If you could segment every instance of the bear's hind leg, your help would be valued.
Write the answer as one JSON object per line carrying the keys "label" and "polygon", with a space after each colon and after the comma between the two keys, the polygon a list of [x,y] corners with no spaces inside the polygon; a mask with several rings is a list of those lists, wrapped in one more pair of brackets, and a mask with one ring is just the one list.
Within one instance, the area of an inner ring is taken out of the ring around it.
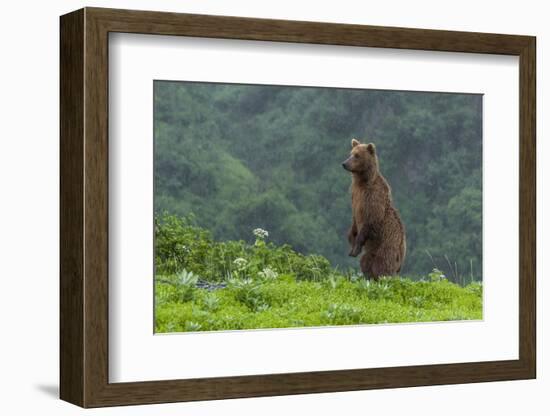
{"label": "bear's hind leg", "polygon": [[389,277],[394,276],[400,272],[401,266],[399,259],[399,254],[389,248],[385,247],[378,250],[376,256],[375,254],[370,262],[370,269],[373,275],[377,278],[381,276],[385,276]]}
{"label": "bear's hind leg", "polygon": [[390,271],[389,273],[383,258],[378,257],[374,259],[373,260],[370,267],[372,275],[375,276],[375,280],[377,280],[382,276],[391,276],[392,274]]}
{"label": "bear's hind leg", "polygon": [[361,257],[360,262],[360,267],[362,272],[365,277],[369,280],[371,279],[378,280],[378,276],[376,275],[375,274],[372,268],[373,264],[373,257],[367,253]]}

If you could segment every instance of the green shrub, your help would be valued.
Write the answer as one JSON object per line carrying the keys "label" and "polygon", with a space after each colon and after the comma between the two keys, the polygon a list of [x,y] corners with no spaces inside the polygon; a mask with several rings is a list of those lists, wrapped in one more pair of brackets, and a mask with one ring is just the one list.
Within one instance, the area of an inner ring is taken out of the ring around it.
{"label": "green shrub", "polygon": [[331,272],[330,262],[324,257],[317,255],[304,255],[296,252],[288,245],[277,246],[272,243],[266,242],[268,235],[266,231],[260,229],[252,230],[256,240],[254,244],[247,244],[243,241],[236,241],[218,242],[213,240],[209,232],[195,225],[193,216],[183,218],[166,214],[155,217],[155,262],[157,275],[164,275],[173,274],[185,269],[200,276],[207,281],[217,282],[235,278],[255,277],[260,276],[266,277],[266,268],[268,276],[272,278],[281,272],[290,273],[295,276],[297,280],[321,280]]}

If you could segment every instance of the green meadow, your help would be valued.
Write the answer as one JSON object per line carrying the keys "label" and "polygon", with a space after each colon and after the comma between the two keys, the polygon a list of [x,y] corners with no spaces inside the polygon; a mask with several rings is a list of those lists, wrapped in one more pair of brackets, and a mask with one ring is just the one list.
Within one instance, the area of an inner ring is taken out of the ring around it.
{"label": "green meadow", "polygon": [[163,216],[156,220],[157,270],[155,289],[155,332],[178,332],[344,325],[463,320],[482,319],[482,284],[473,280],[462,285],[449,281],[440,270],[434,269],[423,278],[389,277],[369,282],[352,269],[346,271],[333,268],[326,258],[318,255],[301,255],[287,245],[280,246],[270,243],[267,230],[250,230],[254,242],[236,241],[216,242],[208,231],[192,224],[192,220],[171,216]]}

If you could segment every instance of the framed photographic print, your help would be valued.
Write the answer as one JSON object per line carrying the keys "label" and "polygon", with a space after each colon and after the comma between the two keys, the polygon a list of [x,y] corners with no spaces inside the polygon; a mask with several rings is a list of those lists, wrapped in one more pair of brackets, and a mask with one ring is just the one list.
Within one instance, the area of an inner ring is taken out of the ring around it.
{"label": "framed photographic print", "polygon": [[524,379],[536,377],[535,290],[535,159],[535,37],[92,8],[86,8],[61,16],[61,262],[60,347],[61,399],[85,407],[92,407]]}

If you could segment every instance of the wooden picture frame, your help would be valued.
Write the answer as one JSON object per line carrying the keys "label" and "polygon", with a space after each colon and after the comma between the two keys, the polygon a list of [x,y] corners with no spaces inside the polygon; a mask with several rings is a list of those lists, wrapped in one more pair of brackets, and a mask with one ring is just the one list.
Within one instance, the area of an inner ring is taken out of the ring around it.
{"label": "wooden picture frame", "polygon": [[[536,223],[535,64],[536,42],[534,37],[524,36],[276,20],[92,8],[86,8],[62,16],[60,20],[60,59],[61,73],[60,109],[61,115],[60,194],[60,398],[83,407],[92,407],[296,394],[525,379],[536,378],[536,274]],[[108,374],[108,111],[108,36],[110,32],[340,45],[508,55],[519,56],[520,181],[519,302],[519,360],[514,360],[347,370],[123,383],[109,383]]]}

